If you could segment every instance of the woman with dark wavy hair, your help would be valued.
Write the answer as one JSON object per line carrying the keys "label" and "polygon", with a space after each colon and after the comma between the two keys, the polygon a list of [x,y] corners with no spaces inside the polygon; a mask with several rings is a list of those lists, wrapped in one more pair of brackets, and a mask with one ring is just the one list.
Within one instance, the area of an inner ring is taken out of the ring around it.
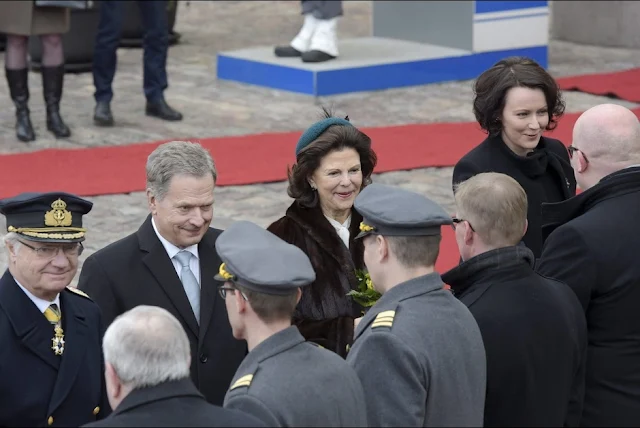
{"label": "woman with dark wavy hair", "polygon": [[[477,120],[483,130],[488,134],[487,138],[458,161],[453,171],[453,187],[475,175],[484,172],[497,172],[511,176],[524,188],[528,199],[528,226],[522,241],[538,258],[541,254],[543,242],[541,207],[542,203],[562,201],[575,195],[576,184],[567,149],[563,143],[558,140],[543,136],[543,131],[555,129],[558,119],[563,115],[565,106],[559,87],[551,75],[533,60],[521,57],[511,57],[500,61],[481,75],[475,82],[473,110]],[[469,233],[473,233],[472,225],[463,221],[460,226],[467,228]]]}
{"label": "woman with dark wavy hair", "polygon": [[361,240],[353,240],[359,232],[362,216],[353,209],[354,200],[361,190],[371,182],[371,175],[377,162],[376,154],[372,151],[370,138],[351,124],[348,120],[334,117],[325,109],[325,118],[314,124],[302,134],[296,146],[296,163],[288,172],[289,183],[288,195],[295,199],[284,216],[269,226],[268,230],[286,241],[299,247],[308,255],[316,273],[316,282],[303,289],[303,294],[294,315],[294,321],[304,337],[344,357],[353,339],[354,320],[361,316],[363,308],[345,294],[358,288],[355,270],[364,268],[364,249]]}

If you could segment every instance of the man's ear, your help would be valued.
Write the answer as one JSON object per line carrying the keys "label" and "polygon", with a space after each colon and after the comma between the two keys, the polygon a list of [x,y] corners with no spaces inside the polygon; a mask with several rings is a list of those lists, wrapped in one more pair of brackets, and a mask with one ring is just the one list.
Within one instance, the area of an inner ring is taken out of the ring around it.
{"label": "man's ear", "polygon": [[475,239],[474,232],[467,222],[466,222],[465,226],[464,241],[466,245],[471,245]]}
{"label": "man's ear", "polygon": [[297,293],[296,304],[298,304],[299,303],[302,295],[302,291],[300,287],[297,290],[296,295]]}
{"label": "man's ear", "polygon": [[588,167],[588,163],[585,158],[583,152],[579,151],[575,154],[577,154],[578,172],[580,173],[584,173]]}
{"label": "man's ear", "polygon": [[240,290],[236,289],[234,293],[234,295],[236,306],[238,313],[245,313],[247,309],[247,303],[248,303],[244,298],[241,293]]}
{"label": "man's ear", "polygon": [[119,396],[120,392],[122,388],[122,384],[120,380],[114,367],[109,363],[105,361],[105,380],[107,385],[109,386],[111,395],[115,396],[115,397]]}
{"label": "man's ear", "polygon": [[151,213],[151,214],[155,216],[157,212],[157,200],[152,191],[150,188],[146,188],[146,193],[149,209]]}
{"label": "man's ear", "polygon": [[384,260],[389,257],[389,241],[384,237],[380,235],[375,235],[375,240],[377,245],[377,249],[378,261],[380,262]]}
{"label": "man's ear", "polygon": [[13,242],[6,242],[6,247],[8,251],[10,260],[13,261],[17,257],[18,247],[20,244]]}

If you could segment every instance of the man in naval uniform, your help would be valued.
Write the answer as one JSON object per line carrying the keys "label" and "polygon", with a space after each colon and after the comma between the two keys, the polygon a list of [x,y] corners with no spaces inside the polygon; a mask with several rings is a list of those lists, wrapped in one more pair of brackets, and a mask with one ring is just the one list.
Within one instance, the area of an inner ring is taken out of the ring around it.
{"label": "man in naval uniform", "polygon": [[44,194],[28,193],[0,201],[0,212],[6,217],[7,233],[4,238],[8,259],[8,269],[0,280],[0,426],[78,426],[104,417],[110,411],[104,394],[103,365],[101,346],[102,328],[99,308],[87,295],[69,286],[76,273],[86,231],[82,224],[82,217],[92,209],[92,203],[70,194],[57,192]]}
{"label": "man in naval uniform", "polygon": [[301,7],[304,18],[303,26],[297,34],[288,45],[276,47],[274,52],[277,57],[301,57],[303,62],[312,63],[323,62],[337,58],[339,54],[338,50],[337,29],[338,18],[343,15],[342,0],[301,0]]}
{"label": "man in naval uniform", "polygon": [[224,402],[224,407],[241,410],[262,420],[268,426],[342,427],[367,426],[364,392],[356,374],[337,354],[306,341],[295,326],[291,325],[292,315],[303,291],[299,288],[315,281],[315,274],[310,261],[303,251],[253,223],[244,221],[233,224],[216,239],[216,248],[222,261],[217,279],[226,282],[219,290],[225,301],[234,336],[247,341],[249,353],[236,372]]}
{"label": "man in naval uniform", "polygon": [[354,341],[346,360],[356,370],[366,393],[369,426],[482,426],[486,380],[486,356],[480,330],[471,312],[447,290],[434,267],[438,255],[442,225],[452,225],[452,220],[440,206],[418,193],[374,183],[363,190],[355,200],[355,209],[364,216],[357,239],[364,239],[364,259],[374,287],[382,296],[360,321],[354,334]]}

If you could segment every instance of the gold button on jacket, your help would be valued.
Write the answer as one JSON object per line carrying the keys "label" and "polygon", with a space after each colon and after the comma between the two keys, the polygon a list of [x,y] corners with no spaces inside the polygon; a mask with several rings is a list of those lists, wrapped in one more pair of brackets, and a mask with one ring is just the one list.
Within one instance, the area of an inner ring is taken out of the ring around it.
{"label": "gold button on jacket", "polygon": [[98,415],[98,414],[100,411],[100,407],[98,406],[94,408],[93,411],[93,415]]}
{"label": "gold button on jacket", "polygon": [[54,420],[54,419],[51,415],[48,419],[48,421],[47,421],[49,426],[53,424]]}

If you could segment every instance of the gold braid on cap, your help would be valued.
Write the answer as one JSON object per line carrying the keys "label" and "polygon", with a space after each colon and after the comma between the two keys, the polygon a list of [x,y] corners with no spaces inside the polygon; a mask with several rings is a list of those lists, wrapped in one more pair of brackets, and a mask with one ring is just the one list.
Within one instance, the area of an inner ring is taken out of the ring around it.
{"label": "gold braid on cap", "polygon": [[223,262],[220,266],[219,271],[219,275],[225,279],[226,280],[230,280],[234,278],[234,276],[225,269],[226,264],[224,263]]}
{"label": "gold braid on cap", "polygon": [[374,230],[374,227],[368,225],[363,222],[361,222],[359,227],[360,231],[365,232],[369,232]]}
{"label": "gold braid on cap", "polygon": [[10,232],[14,232],[23,235],[36,238],[53,239],[78,239],[84,237],[86,232],[85,228],[66,227],[60,228],[17,228],[13,226],[10,226],[6,229]]}

